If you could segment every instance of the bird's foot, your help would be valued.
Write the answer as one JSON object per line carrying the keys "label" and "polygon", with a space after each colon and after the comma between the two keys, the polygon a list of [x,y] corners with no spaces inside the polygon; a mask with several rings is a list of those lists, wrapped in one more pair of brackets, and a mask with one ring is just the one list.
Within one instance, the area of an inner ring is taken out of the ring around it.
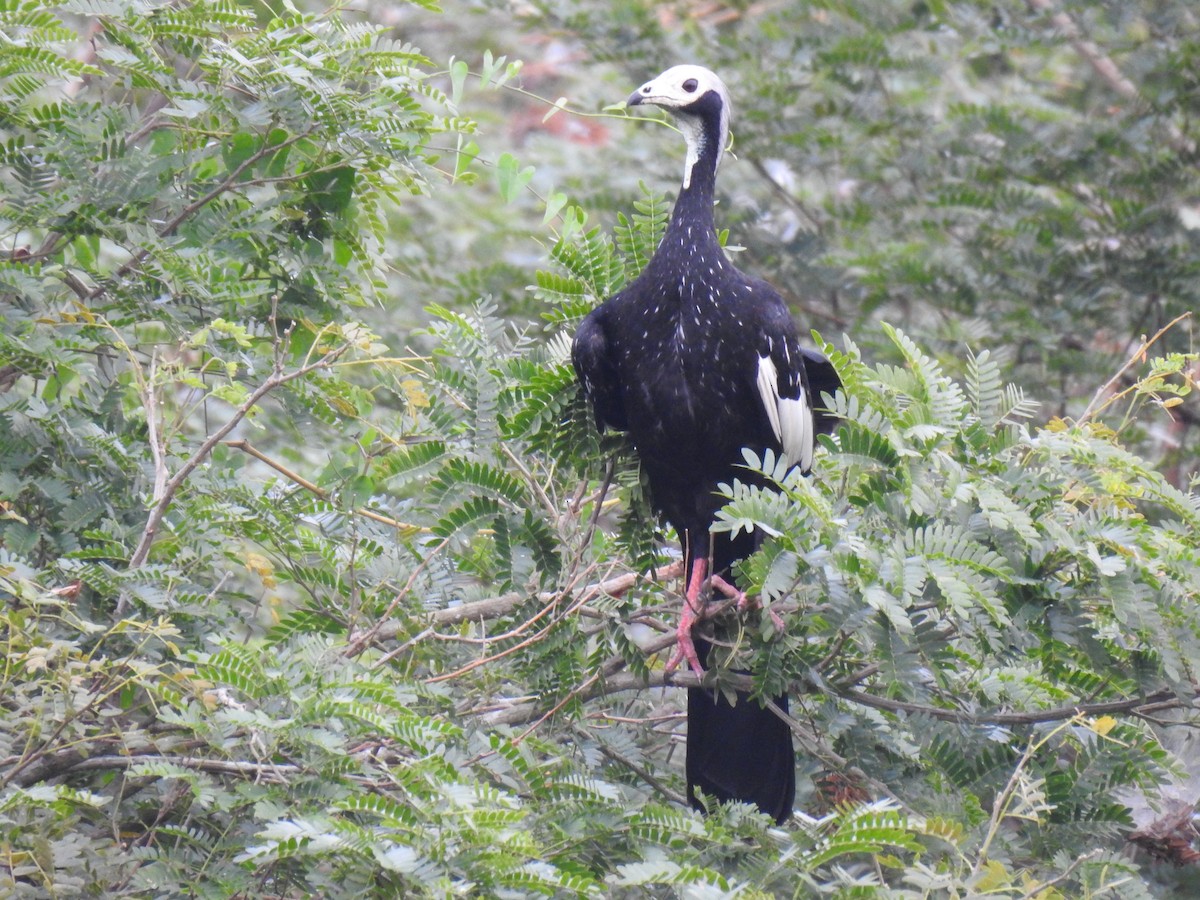
{"label": "bird's foot", "polygon": [[[713,576],[711,581],[715,587],[728,597],[735,599],[738,612],[743,613],[751,609],[763,609],[761,599],[756,596],[752,597],[738,590],[732,585],[717,576]],[[783,620],[774,609],[768,608],[767,612],[771,619],[773,624],[778,631],[782,632],[786,629]]]}
{"label": "bird's foot", "polygon": [[665,673],[672,673],[685,659],[690,669],[699,677],[703,678],[705,671],[699,660],[692,633],[695,623],[699,621],[701,617],[687,612],[689,607],[685,606],[685,611],[680,620],[677,630],[677,642],[674,650],[665,667]]}
{"label": "bird's foot", "polygon": [[669,674],[682,662],[686,659],[689,667],[698,677],[703,677],[705,671],[699,660],[692,633],[695,624],[704,618],[705,606],[703,595],[703,588],[707,566],[705,561],[697,560],[694,565],[691,579],[685,593],[683,608],[677,631],[677,642],[674,650],[665,667],[664,671]]}
{"label": "bird's foot", "polygon": [[[707,567],[705,560],[697,560],[693,567],[692,575],[685,593],[683,609],[677,629],[677,644],[665,667],[665,673],[672,673],[685,659],[692,671],[699,677],[704,677],[705,671],[699,660],[692,633],[696,624],[708,615],[703,592]],[[758,597],[750,597],[719,575],[714,575],[707,579],[709,585],[724,596],[735,601],[738,611],[743,612],[752,608],[763,609]],[[782,619],[773,609],[767,609],[776,629],[782,632],[786,629]]]}
{"label": "bird's foot", "polygon": [[709,584],[716,590],[726,597],[735,601],[738,610],[741,611],[751,602],[745,593],[741,591],[729,582],[719,575],[714,574],[709,580]]}

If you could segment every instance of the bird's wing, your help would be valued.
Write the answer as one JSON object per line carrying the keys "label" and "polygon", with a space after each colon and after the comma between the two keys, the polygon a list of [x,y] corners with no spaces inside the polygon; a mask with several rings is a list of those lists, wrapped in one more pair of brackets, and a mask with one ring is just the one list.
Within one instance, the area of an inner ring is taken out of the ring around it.
{"label": "bird's wing", "polygon": [[780,300],[765,306],[759,317],[758,352],[756,383],[767,418],[788,462],[807,472],[811,467],[815,440],[814,418],[806,376],[805,357],[799,342],[794,323]]}
{"label": "bird's wing", "polygon": [[603,307],[599,307],[586,317],[577,330],[572,345],[572,365],[586,397],[593,407],[597,429],[603,431],[606,427],[622,430],[628,429],[627,419],[620,393],[616,372],[602,323]]}
{"label": "bird's wing", "polygon": [[825,356],[813,350],[802,349],[803,359],[808,383],[814,406],[816,429],[818,434],[829,434],[837,427],[838,418],[826,409],[822,398],[826,393],[831,397],[836,394],[842,385],[841,380],[832,364]]}

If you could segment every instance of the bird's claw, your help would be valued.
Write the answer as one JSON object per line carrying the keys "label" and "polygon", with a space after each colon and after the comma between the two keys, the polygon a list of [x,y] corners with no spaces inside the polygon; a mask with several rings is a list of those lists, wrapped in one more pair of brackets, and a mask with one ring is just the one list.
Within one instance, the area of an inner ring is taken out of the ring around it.
{"label": "bird's claw", "polygon": [[[756,597],[753,598],[743,595],[743,599],[739,602],[738,606],[739,612],[743,612],[749,609],[754,609],[763,610],[761,600]],[[786,630],[784,621],[778,613],[772,608],[767,607],[766,611],[772,622],[776,630],[782,633]]]}
{"label": "bird's claw", "polygon": [[[751,609],[763,609],[761,601],[757,596],[751,596],[739,590],[719,576],[714,575],[710,580],[711,584],[724,595],[736,601],[736,607],[739,613],[744,613]],[[785,631],[785,625],[779,614],[773,608],[767,608],[766,611],[776,629],[781,632]]]}
{"label": "bird's claw", "polygon": [[[705,671],[699,660],[692,633],[695,624],[707,617],[707,609],[701,595],[705,581],[706,567],[703,561],[697,561],[685,594],[683,610],[677,630],[677,643],[664,668],[667,674],[672,673],[685,659],[692,671],[699,677],[703,678]],[[737,610],[741,613],[753,608],[763,609],[760,598],[749,596],[717,574],[708,579],[709,586],[735,602]],[[785,631],[785,623],[774,609],[767,608],[767,612],[779,633]]]}
{"label": "bird's claw", "polygon": [[705,560],[697,560],[693,566],[692,576],[685,592],[683,608],[677,631],[677,642],[674,650],[665,667],[664,671],[669,674],[682,662],[686,659],[691,670],[699,677],[703,678],[705,671],[699,660],[692,633],[695,624],[703,618],[706,605],[703,600],[702,593],[707,567]]}
{"label": "bird's claw", "polygon": [[697,651],[690,630],[690,625],[686,630],[681,626],[677,632],[677,641],[674,651],[663,669],[668,675],[672,672],[686,659],[690,670],[699,677],[703,678],[705,671],[699,660]]}

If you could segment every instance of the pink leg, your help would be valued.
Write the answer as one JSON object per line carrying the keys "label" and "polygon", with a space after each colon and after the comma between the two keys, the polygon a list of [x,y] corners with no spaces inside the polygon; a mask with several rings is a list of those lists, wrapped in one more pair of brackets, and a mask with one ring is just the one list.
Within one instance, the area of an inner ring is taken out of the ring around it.
{"label": "pink leg", "polygon": [[703,618],[703,604],[702,593],[707,567],[707,560],[697,559],[694,564],[692,576],[686,590],[683,608],[677,631],[677,643],[675,649],[665,667],[665,672],[671,673],[685,658],[694,674],[703,678],[704,669],[700,664],[692,635],[692,630],[697,622]]}

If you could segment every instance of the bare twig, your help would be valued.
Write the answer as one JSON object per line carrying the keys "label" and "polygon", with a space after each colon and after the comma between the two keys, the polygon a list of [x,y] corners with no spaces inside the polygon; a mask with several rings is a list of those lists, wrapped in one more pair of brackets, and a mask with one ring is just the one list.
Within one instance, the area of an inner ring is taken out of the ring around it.
{"label": "bare twig", "polygon": [[[1020,900],[1033,900],[1040,897],[1063,896],[1050,888],[1065,881],[1082,865],[1104,855],[1106,850],[1102,848],[1097,848],[1081,855],[1071,862],[1064,870],[1054,877],[1031,888],[1023,894]],[[1110,883],[1101,886],[1092,896],[1099,896],[1104,888],[1112,889],[1117,885]]]}
{"label": "bare twig", "polygon": [[148,373],[144,383],[144,401],[147,425],[147,436],[154,469],[154,484],[152,498],[154,503],[159,502],[164,494],[168,477],[168,471],[165,455],[165,448],[159,426],[159,415],[155,380],[157,373],[157,351],[151,354]]}
{"label": "bare twig", "polygon": [[1145,705],[1160,708],[1177,708],[1189,705],[1190,701],[1178,698],[1168,689],[1143,697],[1061,706],[1027,712],[987,712],[969,713],[932,706],[893,700],[875,696],[858,690],[840,689],[835,694],[843,699],[886,712],[924,715],[939,720],[963,724],[1028,725],[1066,720],[1080,716],[1093,716],[1136,711]]}
{"label": "bare twig", "polygon": [[993,810],[986,835],[978,851],[971,873],[972,878],[977,876],[988,859],[989,850],[1002,824],[1009,816],[1010,805],[1021,781],[1022,775],[1033,756],[1057,734],[1068,726],[1069,722],[1058,726],[1048,734],[1036,740],[1030,740],[1004,788],[993,800]]}
{"label": "bare twig", "polygon": [[651,786],[669,801],[682,806],[687,806],[687,799],[682,795],[668,787],[653,775],[644,767],[637,764],[628,758],[601,742],[597,742],[596,746],[600,753],[614,762],[630,770],[643,781]]}
{"label": "bare twig", "polygon": [[821,231],[822,223],[793,193],[773,176],[767,166],[758,156],[744,156],[755,171],[782,200],[796,212],[804,217],[817,232]]}
{"label": "bare twig", "polygon": [[[1114,61],[1096,44],[1085,37],[1081,28],[1067,12],[1055,9],[1052,0],[1029,0],[1030,6],[1042,13],[1048,14],[1053,25],[1092,68],[1096,73],[1117,95],[1130,102],[1146,103],[1137,88],[1121,71]],[[1172,122],[1165,122],[1166,139],[1172,149],[1179,153],[1190,153],[1195,149],[1193,144]]]}
{"label": "bare twig", "polygon": [[[429,619],[434,627],[454,627],[466,621],[488,621],[506,616],[531,598],[526,593],[515,591],[431,612]],[[636,573],[626,573],[589,585],[580,595],[580,600],[586,604],[601,596],[620,596],[644,578]],[[385,640],[393,638],[404,629],[404,623],[381,621],[374,630],[374,639]],[[682,564],[674,564],[658,571],[656,581],[678,577]],[[540,592],[535,598],[542,604],[551,603],[561,592]],[[353,633],[350,638],[351,644],[359,640],[359,633]],[[587,616],[588,610],[580,610]]]}
{"label": "bare twig", "polygon": [[[580,700],[587,702],[603,696],[629,691],[669,686],[700,687],[700,679],[692,672],[677,672],[667,676],[660,670],[644,676],[631,673],[621,673],[594,682],[588,690],[581,693]],[[501,710],[489,712],[480,717],[486,725],[520,725],[530,723],[545,715],[545,705],[536,701],[522,702]],[[749,676],[732,676],[736,679],[743,677],[749,682]]]}
{"label": "bare twig", "polygon": [[[283,464],[261,452],[244,439],[221,441],[223,446],[242,451],[267,465],[298,485],[321,499],[329,499],[329,492],[303,477]],[[364,507],[353,509],[354,514],[393,528],[405,534],[412,534],[430,531],[427,527],[419,526],[400,521]]]}
{"label": "bare twig", "polygon": [[[491,655],[478,658],[450,672],[428,678],[427,682],[432,684],[454,679],[475,669],[501,659],[528,647],[546,637],[554,626],[562,617],[551,615],[567,591],[565,587],[564,590],[551,595],[550,601],[544,604],[543,608],[519,626],[504,635],[498,636],[495,640],[509,640],[520,635],[544,618],[551,617],[550,621],[531,636]],[[568,608],[567,613],[572,612],[584,603],[583,599],[578,599]]]}
{"label": "bare twig", "polygon": [[[1165,690],[1146,697],[1071,705],[1027,712],[982,711],[969,713],[932,706],[891,700],[855,690],[840,690],[832,695],[847,701],[887,712],[926,716],[963,725],[993,725],[1016,726],[1062,721],[1074,718],[1124,713],[1135,713],[1144,706],[1162,707],[1167,704],[1177,708],[1188,706],[1190,701],[1179,698]],[[622,658],[614,657],[605,663],[601,670],[573,691],[568,698],[587,702],[609,694],[652,687],[676,686],[692,687],[701,686],[701,680],[691,672],[665,675],[661,671],[650,673],[647,678],[618,671],[625,665]],[[550,705],[532,699],[498,710],[480,711],[481,719],[490,724],[518,725],[542,720],[562,706],[562,700]],[[740,692],[749,693],[755,688],[751,675],[724,672],[721,682]],[[660,652],[676,643],[674,632],[662,635],[652,644],[643,648],[648,655]],[[803,689],[812,693],[812,685]]]}
{"label": "bare twig", "polygon": [[[1188,318],[1193,314],[1189,311],[1181,314],[1162,327],[1150,338],[1143,341],[1122,366],[1104,385],[1099,388],[1078,420],[1081,423],[1102,411],[1118,399],[1124,392],[1109,396],[1109,393],[1129,369],[1140,362],[1144,362],[1145,353],[1168,331],[1183,320]],[[1104,403],[1100,400],[1107,397]]]}
{"label": "bare twig", "polygon": [[539,479],[534,476],[518,455],[506,443],[499,443],[499,450],[520,473],[527,484],[541,503],[551,520],[556,520],[562,513],[547,494]]}
{"label": "bare twig", "polygon": [[373,626],[367,629],[352,641],[345,651],[346,656],[354,656],[360,653],[373,639],[382,622],[388,620],[397,607],[410,592],[418,577],[441,551],[449,544],[451,538],[447,537],[437,544],[421,561],[412,571],[404,586],[397,594]]}
{"label": "bare twig", "polygon": [[138,543],[129,561],[128,569],[137,569],[145,563],[155,536],[176,493],[196,468],[206,461],[213,450],[268,394],[287,383],[306,376],[315,371],[326,368],[349,349],[350,344],[343,344],[313,361],[308,362],[293,371],[285,372],[278,361],[272,374],[248,395],[223,425],[210,435],[166,483],[160,496],[154,502]]}
{"label": "bare twig", "polygon": [[[54,770],[55,777],[73,772],[125,770],[143,764],[167,764],[216,774],[231,775],[278,783],[286,783],[285,776],[302,774],[305,770],[298,765],[286,763],[222,760],[200,757],[159,755],[151,753],[89,756],[73,752],[58,760]],[[45,778],[44,773],[31,773],[27,776],[13,780],[16,785],[25,786],[37,783]]]}

